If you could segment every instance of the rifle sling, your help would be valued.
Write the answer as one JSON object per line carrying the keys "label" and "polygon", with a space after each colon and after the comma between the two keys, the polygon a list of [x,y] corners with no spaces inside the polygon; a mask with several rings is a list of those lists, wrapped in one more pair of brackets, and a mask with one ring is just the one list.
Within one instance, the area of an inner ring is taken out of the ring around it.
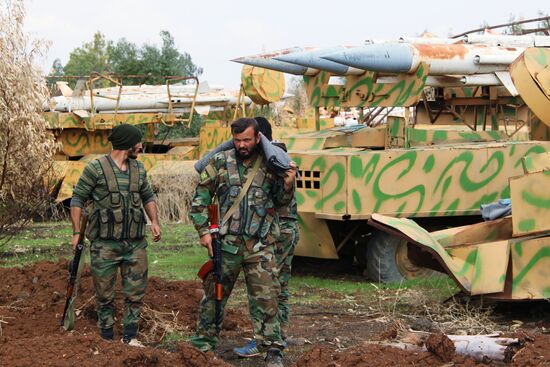
{"label": "rifle sling", "polygon": [[248,176],[247,179],[238,196],[232,205],[226,213],[222,219],[221,224],[220,222],[220,227],[222,227],[238,208],[242,200],[247,193],[258,171],[262,161],[263,157],[259,155],[256,160],[253,167],[251,172]]}

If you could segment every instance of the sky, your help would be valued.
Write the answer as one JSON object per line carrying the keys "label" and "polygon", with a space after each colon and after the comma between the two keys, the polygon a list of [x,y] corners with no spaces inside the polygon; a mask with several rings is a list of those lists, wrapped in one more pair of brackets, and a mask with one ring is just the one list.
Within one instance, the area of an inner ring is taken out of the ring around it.
{"label": "sky", "polygon": [[221,0],[181,0],[177,1],[157,0],[89,0],[85,1],[51,0],[25,0],[27,13],[24,28],[32,37],[51,41],[48,53],[40,62],[46,74],[57,57],[65,64],[72,50],[92,40],[94,32],[100,31],[110,40],[116,41],[123,38],[140,46],[146,43],[161,46],[160,30],[168,30],[174,38],[178,49],[191,55],[193,62],[205,70],[199,80],[233,89],[239,86],[241,65],[229,61],[234,58],[296,46],[313,46],[358,45],[367,39],[395,39],[401,36],[415,36],[427,30],[442,37],[477,28],[485,22],[492,25],[508,22],[512,14],[517,19],[538,17],[538,12],[550,13],[550,2],[546,0],[474,0],[451,1],[439,0],[413,0],[373,1],[361,0],[319,1],[279,0],[275,1]]}

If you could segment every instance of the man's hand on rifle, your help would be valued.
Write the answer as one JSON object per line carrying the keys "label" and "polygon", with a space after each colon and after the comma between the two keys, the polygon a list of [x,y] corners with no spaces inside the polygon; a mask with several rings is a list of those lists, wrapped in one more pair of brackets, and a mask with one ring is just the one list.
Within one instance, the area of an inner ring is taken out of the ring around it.
{"label": "man's hand on rifle", "polygon": [[200,237],[200,242],[201,246],[206,247],[208,251],[208,255],[211,257],[213,257],[212,243],[212,238],[210,233],[206,233]]}

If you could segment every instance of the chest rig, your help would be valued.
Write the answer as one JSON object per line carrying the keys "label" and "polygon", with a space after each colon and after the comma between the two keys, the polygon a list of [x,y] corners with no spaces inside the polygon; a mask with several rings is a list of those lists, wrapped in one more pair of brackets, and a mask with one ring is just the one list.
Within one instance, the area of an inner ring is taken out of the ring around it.
{"label": "chest rig", "polygon": [[[260,168],[252,179],[249,189],[240,202],[239,206],[222,226],[220,230],[221,235],[229,234],[234,235],[244,235],[261,239],[265,237],[268,233],[274,220],[275,212],[273,202],[265,188],[266,174],[265,168]],[[227,175],[222,181],[218,187],[217,195],[220,203],[220,215],[223,219],[226,214],[238,197],[243,189],[244,179],[239,172],[235,149],[224,151],[225,159],[225,168]],[[256,159],[263,159],[262,155]]]}
{"label": "chest rig", "polygon": [[121,191],[112,165],[108,156],[103,156],[98,159],[108,188],[108,194],[100,199],[94,200],[93,205],[93,209],[86,232],[87,238],[91,241],[95,239],[120,240],[132,240],[145,238],[145,215],[142,208],[142,202],[139,190],[139,167],[137,161],[128,158],[129,182],[129,186],[128,191]]}

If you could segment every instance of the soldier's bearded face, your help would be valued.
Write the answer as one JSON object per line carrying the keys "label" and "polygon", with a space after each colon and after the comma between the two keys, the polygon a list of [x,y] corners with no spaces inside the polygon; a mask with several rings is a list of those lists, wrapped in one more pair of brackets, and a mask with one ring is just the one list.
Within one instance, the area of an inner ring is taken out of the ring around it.
{"label": "soldier's bearded face", "polygon": [[260,140],[259,134],[255,136],[253,127],[249,127],[241,133],[237,133],[233,134],[233,139],[236,150],[237,156],[241,159],[245,159],[249,158],[253,155],[256,150]]}
{"label": "soldier's bearded face", "polygon": [[137,159],[139,153],[141,153],[143,149],[143,147],[142,143],[138,143],[133,147],[128,150],[128,157],[133,159]]}

